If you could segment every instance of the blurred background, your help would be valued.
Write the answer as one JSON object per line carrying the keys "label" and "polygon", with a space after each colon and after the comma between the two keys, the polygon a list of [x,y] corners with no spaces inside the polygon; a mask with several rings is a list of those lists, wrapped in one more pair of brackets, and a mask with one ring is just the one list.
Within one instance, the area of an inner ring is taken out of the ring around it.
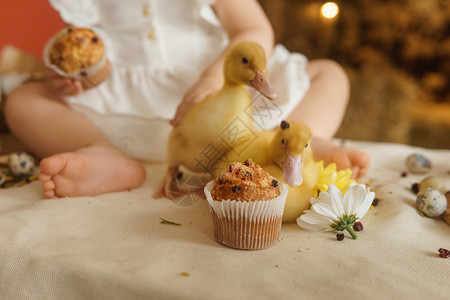
{"label": "blurred background", "polygon": [[337,136],[351,139],[401,143],[425,147],[450,149],[450,0],[344,0],[331,2],[312,0],[260,0],[275,29],[277,42],[285,45],[289,50],[304,53],[309,59],[322,58],[330,58],[340,63],[348,72],[351,82],[352,91],[349,108]]}
{"label": "blurred background", "polygon": [[[336,137],[349,139],[399,143],[425,147],[450,149],[450,0],[343,0],[331,2],[312,0],[259,0],[274,27],[277,42],[285,45],[289,50],[305,54],[309,59],[330,58],[341,64],[349,74],[352,90],[350,102],[344,121]],[[32,72],[39,79],[40,59],[43,45],[63,23],[46,0],[3,1],[0,13],[0,76],[14,70]],[[6,127],[0,125],[0,132],[7,135]],[[9,140],[2,145],[13,145],[14,140]]]}

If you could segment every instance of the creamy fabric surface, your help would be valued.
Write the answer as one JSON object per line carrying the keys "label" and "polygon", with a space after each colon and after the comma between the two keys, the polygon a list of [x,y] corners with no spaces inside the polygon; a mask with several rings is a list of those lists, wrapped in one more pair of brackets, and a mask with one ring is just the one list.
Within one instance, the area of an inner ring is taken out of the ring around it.
{"label": "creamy fabric surface", "polygon": [[[271,248],[259,251],[246,251],[227,248],[214,240],[210,214],[205,200],[199,200],[189,207],[181,207],[168,199],[156,200],[151,197],[155,187],[159,184],[165,166],[161,164],[147,165],[148,178],[144,186],[136,190],[107,194],[100,196],[43,200],[38,181],[18,188],[0,190],[0,298],[5,299],[436,299],[449,299],[450,260],[438,257],[438,248],[450,249],[450,227],[441,220],[422,217],[415,210],[415,198],[409,187],[427,175],[411,175],[401,177],[406,156],[414,152],[426,155],[433,164],[432,174],[443,178],[450,188],[450,151],[421,149],[401,145],[360,142],[346,142],[350,145],[368,152],[372,155],[372,166],[364,182],[370,182],[380,200],[378,206],[369,211],[362,221],[365,227],[357,240],[351,240],[347,234],[343,241],[337,241],[334,234],[329,232],[310,233],[293,224],[283,225],[279,242]],[[160,217],[181,224],[180,226],[160,224]]]}
{"label": "creamy fabric surface", "polygon": [[[167,133],[171,128],[168,121],[174,116],[177,107],[186,91],[199,79],[202,73],[222,52],[228,43],[228,38],[210,5],[212,0],[66,0],[49,0],[53,7],[58,11],[65,22],[91,28],[99,33],[104,42],[107,55],[112,67],[110,76],[101,84],[78,95],[64,98],[69,105],[92,121],[112,143],[129,156],[145,161],[163,161],[167,143]],[[268,61],[269,78],[278,95],[277,101],[266,100],[252,90],[251,95],[255,109],[253,115],[256,126],[262,129],[274,128],[293,111],[309,88],[310,80],[305,71],[308,60],[303,54],[289,52],[284,46],[277,45]],[[125,135],[127,142],[123,142]]]}

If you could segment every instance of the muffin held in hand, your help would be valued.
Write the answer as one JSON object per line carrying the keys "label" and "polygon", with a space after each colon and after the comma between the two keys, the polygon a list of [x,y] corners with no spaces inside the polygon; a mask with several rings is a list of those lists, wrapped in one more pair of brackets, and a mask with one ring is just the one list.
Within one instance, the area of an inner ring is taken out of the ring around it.
{"label": "muffin held in hand", "polygon": [[105,80],[110,71],[110,65],[105,54],[105,47],[100,37],[95,32],[90,29],[86,28],[71,26],[67,26],[56,34],[47,44],[44,51],[44,60],[47,66],[60,75],[64,77],[68,77],[80,80],[84,88],[87,89],[96,86]]}
{"label": "muffin held in hand", "polygon": [[282,218],[287,192],[287,188],[283,183],[279,182],[250,159],[242,163],[232,163],[227,171],[218,178],[208,183],[205,187],[205,192],[212,215],[215,237],[217,241],[231,247],[251,250],[264,249],[273,245],[278,241],[281,228]]}

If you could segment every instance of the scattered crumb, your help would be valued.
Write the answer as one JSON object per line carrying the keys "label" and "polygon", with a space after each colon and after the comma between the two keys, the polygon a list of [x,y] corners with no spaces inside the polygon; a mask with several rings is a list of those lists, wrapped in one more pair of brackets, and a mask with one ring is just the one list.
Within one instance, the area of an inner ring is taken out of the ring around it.
{"label": "scattered crumb", "polygon": [[445,248],[440,248],[439,250],[438,248],[439,256],[442,258],[449,258],[450,256],[450,250],[444,249]]}
{"label": "scattered crumb", "polygon": [[411,190],[414,194],[418,194],[419,190],[419,183],[413,183],[411,186]]}
{"label": "scattered crumb", "polygon": [[185,277],[189,277],[191,275],[189,273],[185,272],[181,272],[180,274]]}
{"label": "scattered crumb", "polygon": [[407,177],[408,173],[404,171],[401,173],[401,177]]}

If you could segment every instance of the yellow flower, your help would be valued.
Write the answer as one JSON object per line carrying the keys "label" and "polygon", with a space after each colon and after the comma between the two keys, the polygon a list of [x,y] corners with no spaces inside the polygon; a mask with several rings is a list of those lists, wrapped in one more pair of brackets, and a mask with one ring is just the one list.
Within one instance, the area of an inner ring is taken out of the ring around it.
{"label": "yellow flower", "polygon": [[325,169],[323,161],[321,161],[316,163],[319,173],[319,179],[316,188],[319,192],[327,191],[330,184],[334,185],[344,194],[349,188],[351,184],[356,182],[351,178],[352,173],[350,169],[348,169],[337,171],[337,167],[335,163],[330,163]]}

